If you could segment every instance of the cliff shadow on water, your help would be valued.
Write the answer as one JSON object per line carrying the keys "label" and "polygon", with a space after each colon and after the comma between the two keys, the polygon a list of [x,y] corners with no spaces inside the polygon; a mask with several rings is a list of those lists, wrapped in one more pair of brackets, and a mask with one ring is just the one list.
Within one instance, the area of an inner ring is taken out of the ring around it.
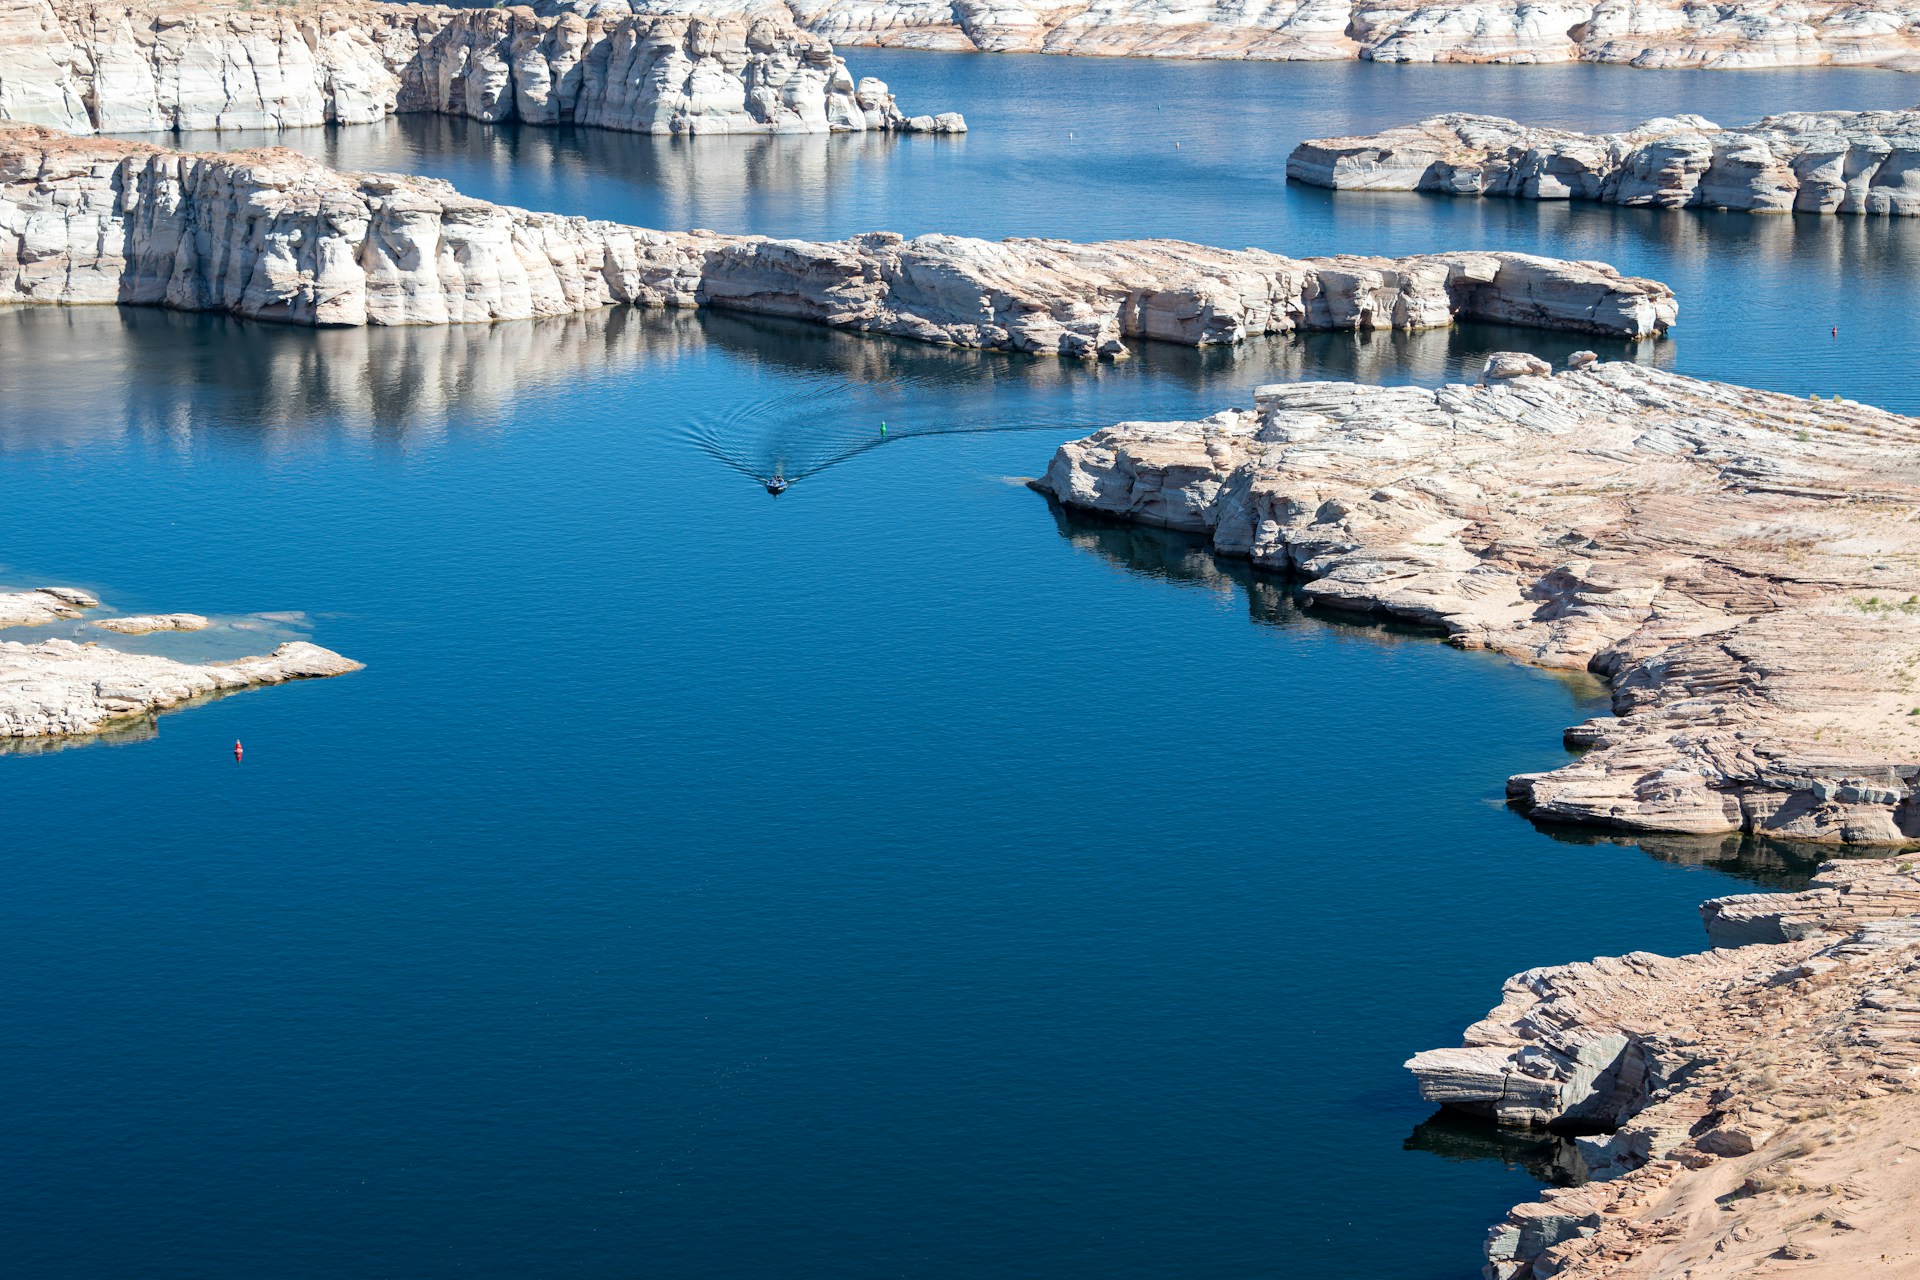
{"label": "cliff shadow on water", "polygon": [[[1293,577],[1257,569],[1245,561],[1216,555],[1202,536],[1119,521],[1068,509],[1047,497],[1057,532],[1074,546],[1132,574],[1191,586],[1221,595],[1244,597],[1251,622],[1276,627],[1312,625],[1330,628],[1345,637],[1380,645],[1444,642],[1441,632],[1393,619],[1332,609],[1309,602]],[[1527,820],[1533,828],[1559,844],[1587,847],[1609,845],[1638,851],[1659,862],[1714,871],[1751,883],[1757,891],[1787,892],[1805,889],[1821,863],[1838,858],[1886,857],[1888,852],[1735,833],[1721,835],[1635,834]],[[1563,684],[1573,697],[1575,714],[1605,715],[1612,705],[1607,683],[1593,674],[1538,668],[1537,675]],[[1554,761],[1542,760],[1540,768],[1552,767]],[[1488,654],[1490,661],[1511,660]]]}

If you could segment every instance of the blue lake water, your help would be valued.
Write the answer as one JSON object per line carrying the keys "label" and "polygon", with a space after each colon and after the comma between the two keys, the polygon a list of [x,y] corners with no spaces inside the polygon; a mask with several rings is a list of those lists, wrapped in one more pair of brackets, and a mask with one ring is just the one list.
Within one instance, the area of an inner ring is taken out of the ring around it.
{"label": "blue lake water", "polygon": [[[156,312],[0,310],[0,460],[8,503],[3,578],[94,587],[115,607],[212,613],[214,632],[116,643],[224,657],[302,634],[369,663],[363,673],[208,702],[112,743],[0,759],[15,836],[0,847],[0,1074],[6,1271],[23,1276],[1115,1277],[1316,1275],[1465,1280],[1486,1223],[1535,1189],[1546,1152],[1430,1119],[1398,1064],[1480,1016],[1516,969],[1622,950],[1697,948],[1699,898],[1805,875],[1793,851],[1542,834],[1500,804],[1504,777],[1565,759],[1559,731],[1602,705],[1597,688],[1391,629],[1301,614],[1284,591],[1169,535],[1072,521],[1020,486],[1059,441],[1116,419],[1202,413],[1283,377],[1442,381],[1511,346],[1563,356],[1574,340],[1491,327],[1412,337],[1330,335],[1207,353],[1156,347],[1100,368],[935,349],[736,317],[613,313],[488,328],[317,333]],[[346,164],[440,173],[479,195],[660,225],[827,235],[874,227],[1093,236],[1164,234],[1307,253],[1494,245],[1606,258],[1681,288],[1684,327],[1633,354],[1710,377],[1912,403],[1911,226],[1294,192],[1279,180],[1292,141],[1460,106],[1608,126],[1680,108],[1731,121],[1793,106],[1905,105],[1918,81],[1868,73],[1672,76],[1589,69],[1298,68],[851,53],[914,108],[966,110],[967,139],[660,139],[418,121],[281,137]],[[747,477],[778,464],[806,478],[776,501]]]}

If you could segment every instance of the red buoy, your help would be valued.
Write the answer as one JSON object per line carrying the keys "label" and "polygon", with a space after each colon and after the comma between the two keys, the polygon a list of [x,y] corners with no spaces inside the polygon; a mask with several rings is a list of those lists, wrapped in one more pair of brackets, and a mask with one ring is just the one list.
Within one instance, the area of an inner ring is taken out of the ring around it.
{"label": "red buoy", "polygon": [[243,758],[243,748],[240,741],[236,740],[233,747],[233,755],[238,762]]}

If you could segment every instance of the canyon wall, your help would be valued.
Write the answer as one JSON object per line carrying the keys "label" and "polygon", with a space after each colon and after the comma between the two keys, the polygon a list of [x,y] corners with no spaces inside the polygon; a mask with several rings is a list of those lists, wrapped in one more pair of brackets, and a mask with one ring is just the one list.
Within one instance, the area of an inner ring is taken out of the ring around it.
{"label": "canyon wall", "polygon": [[855,80],[826,40],[800,32],[778,12],[749,18],[535,16],[529,9],[465,9],[343,0],[273,6],[190,3],[177,6],[93,4],[48,0],[0,0],[0,120],[51,125],[74,133],[267,128],[374,122],[396,112],[435,112],[487,121],[568,122],[642,133],[817,132],[879,130],[961,133],[966,125],[956,114],[907,118],[878,79]]}
{"label": "canyon wall", "polygon": [[1599,265],[1496,252],[1298,260],[1256,250],[1228,251],[1169,241],[1080,243],[875,233],[832,243],[658,231],[499,206],[465,197],[444,182],[385,174],[347,174],[285,149],[199,155],[24,126],[0,126],[0,303],[130,303],[311,325],[430,324],[548,316],[612,305],[722,308],[965,347],[1101,358],[1125,357],[1130,338],[1209,346],[1299,330],[1410,330],[1445,327],[1459,317],[1630,337],[1661,334],[1676,317],[1670,289]]}
{"label": "canyon wall", "polygon": [[1920,69],[1920,5],[1911,0],[1760,0],[1738,5],[1704,5],[1669,0],[1212,0],[1197,4],[1168,0],[762,0],[537,0],[546,11],[731,14],[778,11],[806,30],[844,46],[866,45],[968,51],[1285,60],[1365,59],[1401,63],[1560,63],[1584,61],[1647,67],[1740,68],[1827,65]]}
{"label": "canyon wall", "polygon": [[1758,212],[1799,212],[1920,216],[1920,109],[1895,112],[1799,112],[1770,117],[1740,128],[1723,128],[1696,116],[1654,119],[1623,132],[1595,135],[1529,127],[1498,117],[1448,114],[1367,136],[1308,140],[1295,148],[1287,163],[1288,179],[1341,190],[1425,191],[1458,196],[1502,196],[1546,200],[1573,199],[1662,208],[1700,207]]}

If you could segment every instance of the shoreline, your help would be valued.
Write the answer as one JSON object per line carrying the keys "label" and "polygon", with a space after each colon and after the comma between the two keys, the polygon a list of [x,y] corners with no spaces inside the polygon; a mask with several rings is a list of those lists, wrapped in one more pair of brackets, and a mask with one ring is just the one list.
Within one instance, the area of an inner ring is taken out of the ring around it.
{"label": "shoreline", "polygon": [[[1582,363],[1558,376],[1533,356],[1495,355],[1481,384],[1438,389],[1293,383],[1256,390],[1256,407],[1185,423],[1124,423],[1061,447],[1037,489],[1069,507],[1208,536],[1217,552],[1300,574],[1305,595],[1319,603],[1428,625],[1456,645],[1494,649],[1531,666],[1592,671],[1609,682],[1615,714],[1570,727],[1565,739],[1584,753],[1561,768],[1510,778],[1509,800],[1536,821],[1649,833],[1710,834],[1739,831],[1818,843],[1902,846],[1920,843],[1920,717],[1904,655],[1920,626],[1920,562],[1891,515],[1920,502],[1920,480],[1902,481],[1896,441],[1920,441],[1920,422],[1852,404],[1836,408],[1628,365]],[[1852,540],[1864,551],[1823,552],[1822,542]]]}

